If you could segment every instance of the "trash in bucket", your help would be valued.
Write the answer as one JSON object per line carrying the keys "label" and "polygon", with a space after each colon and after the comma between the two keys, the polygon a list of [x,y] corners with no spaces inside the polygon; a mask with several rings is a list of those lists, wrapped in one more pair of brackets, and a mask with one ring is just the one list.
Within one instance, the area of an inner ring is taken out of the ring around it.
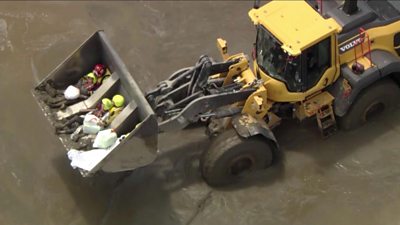
{"label": "trash in bucket", "polygon": [[88,171],[92,170],[93,168],[109,154],[111,150],[115,148],[115,147],[127,136],[122,134],[120,138],[114,138],[109,139],[107,144],[111,143],[111,145],[106,148],[98,149],[93,149],[88,151],[84,151],[73,149],[69,150],[67,153],[68,157],[71,161],[70,165],[75,169],[75,168],[79,168]]}
{"label": "trash in bucket", "polygon": [[64,93],[64,95],[65,99],[69,100],[73,100],[79,98],[80,94],[80,90],[74,86],[70,85],[71,86],[68,86]]}
{"label": "trash in bucket", "polygon": [[99,124],[101,123],[101,119],[94,115],[90,113],[88,113],[87,115],[86,113],[83,123],[83,133],[88,134],[96,134],[101,130],[101,126]]}
{"label": "trash in bucket", "polygon": [[115,143],[117,139],[117,135],[114,130],[110,129],[106,129],[108,130],[103,130],[99,132],[98,133],[95,139],[93,144],[93,148],[107,148],[109,147]]}

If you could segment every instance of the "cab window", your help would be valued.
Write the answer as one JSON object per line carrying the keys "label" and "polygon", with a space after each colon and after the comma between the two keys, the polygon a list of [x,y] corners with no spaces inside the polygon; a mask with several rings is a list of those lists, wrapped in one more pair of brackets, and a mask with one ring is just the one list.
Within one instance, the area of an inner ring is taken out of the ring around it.
{"label": "cab window", "polygon": [[329,36],[328,38],[306,50],[304,60],[304,65],[305,63],[304,69],[306,70],[304,74],[306,74],[305,81],[305,89],[307,90],[315,86],[322,76],[327,69],[331,67],[331,39]]}

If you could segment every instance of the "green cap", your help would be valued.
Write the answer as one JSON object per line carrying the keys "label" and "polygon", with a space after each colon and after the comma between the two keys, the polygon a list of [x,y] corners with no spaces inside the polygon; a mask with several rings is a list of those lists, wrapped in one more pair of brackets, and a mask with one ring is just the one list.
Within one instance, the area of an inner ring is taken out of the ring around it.
{"label": "green cap", "polygon": [[124,105],[124,97],[121,95],[115,95],[112,99],[113,102],[116,107],[120,107]]}
{"label": "green cap", "polygon": [[110,110],[113,106],[113,102],[108,98],[103,98],[102,101],[102,106],[104,110]]}
{"label": "green cap", "polygon": [[91,73],[90,73],[86,75],[87,77],[92,79],[94,84],[95,83],[97,82],[97,78],[92,71]]}

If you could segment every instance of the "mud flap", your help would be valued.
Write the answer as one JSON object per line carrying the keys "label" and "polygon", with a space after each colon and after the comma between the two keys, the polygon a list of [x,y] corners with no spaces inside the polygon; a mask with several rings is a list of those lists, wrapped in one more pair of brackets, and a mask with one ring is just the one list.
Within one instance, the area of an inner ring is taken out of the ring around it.
{"label": "mud flap", "polygon": [[[127,134],[126,138],[114,148],[90,171],[80,171],[84,176],[92,174],[100,170],[108,172],[114,172],[130,170],[147,165],[154,161],[157,156],[158,134],[158,129],[157,120],[153,110],[145,98],[138,85],[128,71],[125,65],[115,51],[103,31],[97,31],[89,38],[84,43],[43,79],[33,91],[33,94],[44,114],[53,125],[60,119],[76,114],[86,109],[94,107],[98,103],[105,97],[112,98],[113,95],[120,94],[125,97],[126,106],[120,114],[114,119],[109,128],[113,128],[119,136],[123,134]],[[112,76],[103,83],[88,99],[74,104],[68,107],[64,110],[55,110],[48,107],[42,99],[46,98],[46,94],[37,90],[37,88],[49,80],[53,81],[56,88],[60,90],[64,90],[70,85],[76,84],[80,78],[90,72],[94,66],[94,64],[102,63],[110,69]],[[63,144],[66,150],[73,148],[73,144],[68,135],[60,135],[59,138]]]}
{"label": "mud flap", "polygon": [[232,119],[232,124],[234,128],[239,135],[244,138],[249,138],[256,135],[261,135],[267,139],[274,144],[275,151],[279,149],[279,146],[277,141],[273,133],[269,128],[265,121],[261,120],[258,120],[251,116],[247,114],[242,114],[240,115],[234,116]]}

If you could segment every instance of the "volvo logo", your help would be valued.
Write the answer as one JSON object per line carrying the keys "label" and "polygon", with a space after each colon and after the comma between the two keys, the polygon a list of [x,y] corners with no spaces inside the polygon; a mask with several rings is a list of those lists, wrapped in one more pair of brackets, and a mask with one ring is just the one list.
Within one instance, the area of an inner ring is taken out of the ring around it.
{"label": "volvo logo", "polygon": [[365,35],[364,33],[362,34],[357,36],[344,43],[340,44],[339,50],[340,52],[340,54],[342,54],[346,52],[363,43],[364,41]]}

